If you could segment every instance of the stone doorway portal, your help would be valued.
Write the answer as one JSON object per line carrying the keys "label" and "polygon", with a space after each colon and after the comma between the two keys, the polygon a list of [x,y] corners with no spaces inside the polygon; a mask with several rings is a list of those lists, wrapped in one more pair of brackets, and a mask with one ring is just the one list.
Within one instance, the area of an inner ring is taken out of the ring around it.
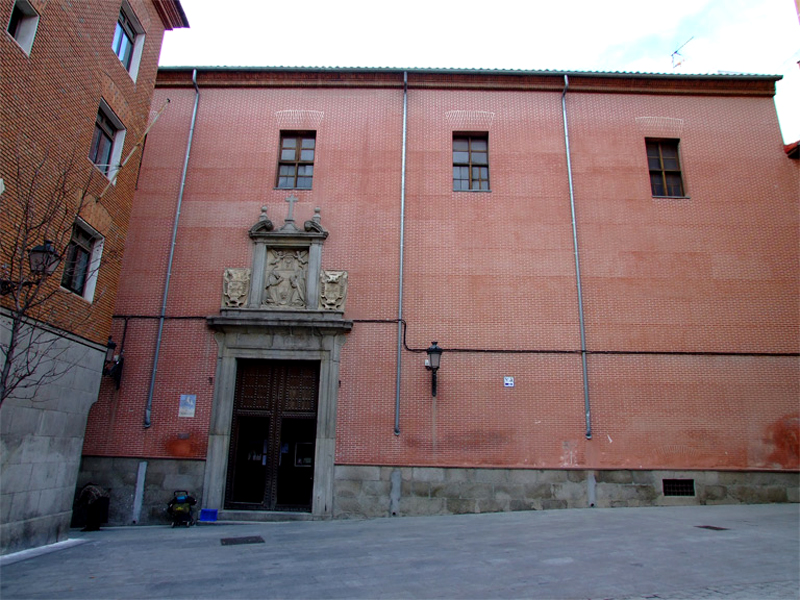
{"label": "stone doorway portal", "polygon": [[232,421],[225,500],[225,508],[231,510],[282,510],[311,512],[312,500],[320,364],[316,361],[242,360],[238,361]]}
{"label": "stone doorway portal", "polygon": [[341,350],[354,322],[344,319],[348,272],[322,270],[322,246],[329,233],[321,226],[319,209],[315,209],[313,219],[304,222],[302,231],[294,223],[293,208],[298,199],[291,195],[285,224],[276,230],[263,207],[259,221],[248,230],[253,243],[252,267],[228,267],[223,274],[222,310],[206,320],[219,346],[203,488],[203,508],[221,510],[220,518],[243,520],[268,520],[279,510],[282,518],[293,513],[310,513],[309,518],[331,518],[333,511],[333,488],[337,406]]}

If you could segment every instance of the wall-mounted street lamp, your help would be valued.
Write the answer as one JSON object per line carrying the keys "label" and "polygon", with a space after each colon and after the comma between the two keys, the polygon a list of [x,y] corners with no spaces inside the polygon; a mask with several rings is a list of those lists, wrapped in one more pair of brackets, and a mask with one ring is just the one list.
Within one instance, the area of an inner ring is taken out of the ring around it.
{"label": "wall-mounted street lamp", "polygon": [[102,375],[110,377],[113,379],[116,385],[116,389],[120,388],[122,372],[124,362],[124,358],[122,355],[122,350],[119,355],[115,353],[117,346],[117,344],[113,341],[111,336],[109,336],[106,350],[105,361]]}
{"label": "wall-mounted street lamp", "polygon": [[443,349],[439,347],[437,342],[433,341],[431,346],[427,350],[428,359],[426,361],[426,369],[432,371],[432,396],[436,398],[437,392],[437,372],[440,367],[441,356],[443,352]]}
{"label": "wall-mounted street lamp", "polygon": [[29,263],[30,269],[34,276],[33,280],[14,281],[6,279],[0,279],[0,295],[5,296],[23,287],[40,283],[43,279],[53,274],[60,262],[61,258],[56,251],[55,247],[50,240],[45,240],[43,244],[36,246],[29,251]]}
{"label": "wall-mounted street lamp", "polygon": [[55,247],[50,240],[44,240],[43,244],[36,246],[29,251],[29,259],[31,271],[43,277],[52,275],[60,262],[61,258],[56,251]]}

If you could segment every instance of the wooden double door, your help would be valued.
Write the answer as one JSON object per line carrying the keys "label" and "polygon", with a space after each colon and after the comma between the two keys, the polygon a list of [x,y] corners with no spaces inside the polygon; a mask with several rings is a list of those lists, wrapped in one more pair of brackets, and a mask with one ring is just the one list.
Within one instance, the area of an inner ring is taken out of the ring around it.
{"label": "wooden double door", "polygon": [[238,360],[237,375],[232,421],[224,508],[234,510],[270,510],[311,511],[312,501],[320,365],[318,361]]}

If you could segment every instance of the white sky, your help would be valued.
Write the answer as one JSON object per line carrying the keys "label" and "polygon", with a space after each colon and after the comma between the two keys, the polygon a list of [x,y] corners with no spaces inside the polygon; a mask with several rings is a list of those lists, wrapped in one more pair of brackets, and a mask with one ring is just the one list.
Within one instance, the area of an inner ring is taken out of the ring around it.
{"label": "white sky", "polygon": [[[191,28],[166,32],[160,60],[161,66],[257,66],[454,68],[701,73],[734,72],[783,75],[784,79],[777,84],[776,104],[785,143],[800,140],[800,25],[794,0],[578,0],[405,0],[399,3],[377,0],[181,0]],[[672,53],[685,43],[680,52],[684,63],[673,69]]]}

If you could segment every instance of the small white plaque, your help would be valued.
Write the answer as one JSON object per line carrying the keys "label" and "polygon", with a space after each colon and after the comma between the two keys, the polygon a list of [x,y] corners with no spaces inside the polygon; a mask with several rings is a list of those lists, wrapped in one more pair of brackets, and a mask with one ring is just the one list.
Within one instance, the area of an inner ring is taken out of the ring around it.
{"label": "small white plaque", "polygon": [[504,379],[504,387],[514,387],[515,385],[515,377],[505,376]]}
{"label": "small white plaque", "polygon": [[183,394],[180,396],[179,413],[178,417],[187,417],[191,418],[195,417],[196,395]]}

